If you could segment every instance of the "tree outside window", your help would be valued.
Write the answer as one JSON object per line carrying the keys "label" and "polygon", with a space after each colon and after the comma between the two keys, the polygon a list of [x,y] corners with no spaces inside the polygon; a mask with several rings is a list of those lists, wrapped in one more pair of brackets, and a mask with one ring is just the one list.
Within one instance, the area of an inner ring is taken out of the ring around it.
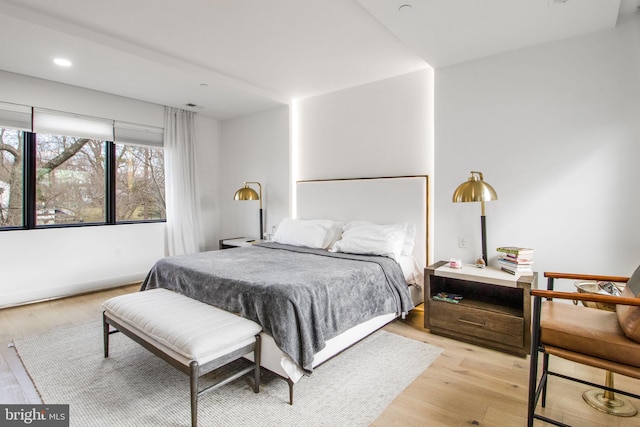
{"label": "tree outside window", "polygon": [[36,141],[36,225],[91,223],[102,223],[106,222],[105,207],[105,142],[93,139],[47,134],[37,134]]}
{"label": "tree outside window", "polygon": [[23,225],[23,169],[24,147],[24,133],[18,130],[5,128],[0,128],[0,227],[14,227]]}
{"label": "tree outside window", "polygon": [[120,144],[116,144],[116,221],[132,221],[166,219],[165,201],[164,152],[162,148]]}

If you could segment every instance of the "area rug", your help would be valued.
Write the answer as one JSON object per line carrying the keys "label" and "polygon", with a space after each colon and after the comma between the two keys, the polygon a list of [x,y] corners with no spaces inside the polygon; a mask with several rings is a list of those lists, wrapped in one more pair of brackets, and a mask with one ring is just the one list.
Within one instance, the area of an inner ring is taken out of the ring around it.
{"label": "area rug", "polygon": [[[17,340],[14,346],[45,404],[70,404],[70,426],[190,426],[189,385],[188,376],[176,370],[122,334],[111,335],[110,358],[103,358],[101,321]],[[288,386],[286,381],[263,369],[261,390],[258,395],[252,391],[251,374],[200,397],[198,416],[199,426],[366,426],[375,420],[395,397],[399,394],[436,359],[442,349],[385,331],[379,331],[317,368],[311,376],[303,377],[294,387],[294,405],[288,405]],[[200,380],[203,386],[214,375],[208,374]],[[247,363],[242,359],[235,364]]]}

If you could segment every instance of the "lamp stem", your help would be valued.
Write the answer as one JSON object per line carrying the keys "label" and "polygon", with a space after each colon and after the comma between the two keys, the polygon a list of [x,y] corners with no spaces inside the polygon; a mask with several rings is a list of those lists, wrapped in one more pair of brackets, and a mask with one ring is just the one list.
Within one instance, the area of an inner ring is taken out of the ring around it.
{"label": "lamp stem", "polygon": [[486,265],[488,266],[487,248],[486,235],[486,217],[484,213],[484,208],[481,217],[481,222],[482,244],[482,257]]}
{"label": "lamp stem", "polygon": [[263,239],[264,238],[263,229],[263,211],[262,207],[260,207],[259,212],[260,225],[260,229],[259,240]]}

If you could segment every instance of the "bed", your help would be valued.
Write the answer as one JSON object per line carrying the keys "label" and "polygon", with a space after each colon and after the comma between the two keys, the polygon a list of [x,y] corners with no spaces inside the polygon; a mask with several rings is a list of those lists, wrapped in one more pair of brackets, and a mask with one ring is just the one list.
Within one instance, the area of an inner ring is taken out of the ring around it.
{"label": "bed", "polygon": [[[164,287],[259,322],[264,327],[261,365],[289,381],[291,402],[293,386],[300,378],[336,354],[407,312],[422,301],[422,271],[428,260],[427,239],[428,178],[424,176],[386,178],[303,181],[296,183],[296,220],[283,220],[276,234],[278,242],[261,244],[251,247],[165,258],[157,262],[143,284],[142,289]],[[365,226],[385,224],[394,227],[404,224],[405,247],[388,256],[362,254],[348,245],[348,237],[370,231]],[[320,222],[331,230],[341,228],[330,244],[335,251],[295,244],[285,239],[287,227],[315,225]],[[406,247],[408,235],[413,237],[413,245]]]}

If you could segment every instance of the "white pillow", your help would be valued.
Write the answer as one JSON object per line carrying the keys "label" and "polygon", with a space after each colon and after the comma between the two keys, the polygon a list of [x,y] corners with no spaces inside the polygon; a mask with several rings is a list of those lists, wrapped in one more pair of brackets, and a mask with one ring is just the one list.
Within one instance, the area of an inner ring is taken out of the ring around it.
{"label": "white pillow", "polygon": [[340,237],[342,230],[342,223],[329,220],[305,220],[284,218],[277,228],[273,238],[274,242],[292,245],[312,248],[325,249],[329,248]]}
{"label": "white pillow", "polygon": [[414,224],[406,224],[406,231],[404,243],[402,253],[403,256],[412,256],[413,252],[415,240],[416,228]]}
{"label": "white pillow", "polygon": [[421,289],[424,284],[424,272],[420,268],[415,258],[411,255],[408,256],[402,255],[398,262],[403,272],[407,284],[412,284],[420,286]]}
{"label": "white pillow", "polygon": [[333,246],[332,250],[338,252],[372,255],[378,255],[390,257],[398,261],[402,253],[406,235],[406,224],[380,225],[359,221],[354,221],[344,225],[342,236]]}
{"label": "white pillow", "polygon": [[328,249],[332,247],[341,237],[343,232],[343,222],[333,222],[333,224],[327,232],[326,241],[326,245],[323,249]]}
{"label": "white pillow", "polygon": [[[404,241],[401,256],[412,256],[414,247],[415,240],[416,228],[414,224],[404,223],[401,223],[392,225],[393,227],[401,225],[405,228],[405,237]],[[365,221],[351,221],[344,226],[344,230],[365,225],[376,225]]]}

